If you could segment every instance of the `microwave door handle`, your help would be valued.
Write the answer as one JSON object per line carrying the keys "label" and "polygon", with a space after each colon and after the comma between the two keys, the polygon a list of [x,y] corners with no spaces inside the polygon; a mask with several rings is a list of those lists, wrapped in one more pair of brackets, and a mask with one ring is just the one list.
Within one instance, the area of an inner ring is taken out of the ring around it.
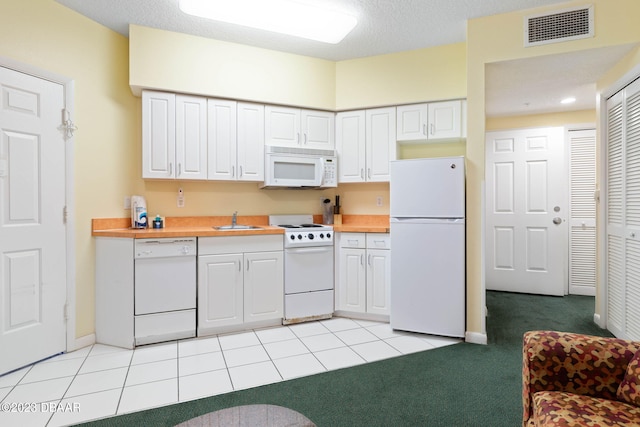
{"label": "microwave door handle", "polygon": [[325,161],[324,163],[324,158],[318,158],[316,162],[316,169],[317,173],[316,175],[317,177],[315,185],[320,186],[322,186],[324,181],[324,167]]}

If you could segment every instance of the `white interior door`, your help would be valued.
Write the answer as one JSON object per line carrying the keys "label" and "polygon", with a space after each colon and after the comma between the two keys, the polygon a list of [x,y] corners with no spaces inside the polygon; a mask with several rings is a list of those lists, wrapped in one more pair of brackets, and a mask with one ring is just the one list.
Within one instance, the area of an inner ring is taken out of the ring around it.
{"label": "white interior door", "polygon": [[568,135],[568,141],[570,153],[569,176],[570,183],[569,192],[570,217],[569,222],[569,294],[594,296],[596,279],[596,203],[595,199],[596,181],[596,129],[583,129],[581,130],[569,130]]}
{"label": "white interior door", "polygon": [[607,100],[606,107],[607,118],[605,175],[606,227],[606,257],[605,270],[607,327],[616,337],[640,341],[640,80],[636,80]]}
{"label": "white interior door", "polygon": [[62,85],[0,67],[0,346],[2,353],[0,360],[0,374],[64,351],[66,332],[64,313],[66,298],[66,251],[65,244],[66,230],[63,211],[65,207],[65,144],[62,133],[56,128],[60,125],[64,103],[64,90]]}
{"label": "white interior door", "polygon": [[566,293],[568,253],[567,248],[567,176],[564,157],[565,147],[563,128],[541,128],[535,129],[512,130],[486,133],[486,289],[494,290],[551,295],[562,295]]}

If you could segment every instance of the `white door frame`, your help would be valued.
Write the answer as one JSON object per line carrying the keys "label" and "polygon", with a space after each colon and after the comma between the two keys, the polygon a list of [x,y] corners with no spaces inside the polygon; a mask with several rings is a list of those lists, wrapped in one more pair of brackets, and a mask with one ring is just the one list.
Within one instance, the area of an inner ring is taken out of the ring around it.
{"label": "white door frame", "polygon": [[608,306],[607,297],[608,292],[607,285],[606,240],[606,224],[605,220],[607,208],[606,204],[607,196],[606,192],[607,186],[606,178],[607,174],[606,168],[607,148],[606,144],[607,124],[607,99],[623,89],[635,80],[640,78],[640,64],[638,63],[617,80],[597,94],[597,115],[598,125],[596,137],[599,145],[597,168],[598,174],[596,196],[598,205],[597,210],[596,232],[597,238],[597,253],[598,267],[596,287],[596,311],[594,315],[594,322],[602,328],[607,328]]}
{"label": "white door frame", "polygon": [[[85,345],[76,339],[76,278],[75,221],[74,166],[74,137],[72,136],[65,141],[65,190],[67,217],[66,222],[66,303],[65,307],[66,319],[66,351],[70,352]],[[64,105],[72,118],[74,114],[74,80],[64,76],[2,56],[0,56],[0,66],[62,85],[64,94]]]}

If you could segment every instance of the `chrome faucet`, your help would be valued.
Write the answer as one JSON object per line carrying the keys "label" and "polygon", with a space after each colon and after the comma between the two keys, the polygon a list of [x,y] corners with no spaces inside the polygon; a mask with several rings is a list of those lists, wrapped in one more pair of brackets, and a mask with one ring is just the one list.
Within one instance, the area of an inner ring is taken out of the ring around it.
{"label": "chrome faucet", "polygon": [[235,211],[232,216],[232,227],[235,227],[237,224],[237,211]]}

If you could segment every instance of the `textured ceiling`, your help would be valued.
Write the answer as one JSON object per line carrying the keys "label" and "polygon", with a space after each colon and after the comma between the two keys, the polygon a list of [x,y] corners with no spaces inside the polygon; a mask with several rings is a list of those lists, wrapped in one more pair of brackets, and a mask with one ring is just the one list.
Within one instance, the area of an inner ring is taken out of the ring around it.
{"label": "textured ceiling", "polygon": [[[560,3],[565,0],[323,0],[323,2],[350,12],[358,17],[358,25],[340,44],[334,45],[294,38],[260,30],[254,30],[186,15],[179,10],[177,0],[55,0],[124,35],[128,35],[128,24],[134,24],[271,49],[336,61],[416,49],[466,41],[466,19]],[[299,0],[317,4],[320,0]]]}
{"label": "textured ceiling", "polygon": [[[134,24],[308,56],[337,61],[404,51],[466,41],[466,20],[473,18],[557,4],[560,10],[565,0],[322,0],[334,6],[342,8],[358,17],[359,25],[338,45],[321,43],[189,16],[179,10],[177,0],[55,0],[59,3],[128,37],[128,24]],[[629,50],[629,46],[618,48],[599,49],[572,54],[498,63],[487,66],[487,100],[486,111],[488,116],[497,116],[558,111],[558,97],[572,95],[579,99],[574,105],[562,106],[563,110],[591,109],[595,104],[595,81]],[[320,0],[299,0],[317,4]]]}
{"label": "textured ceiling", "polygon": [[[514,115],[522,115],[577,110],[596,109],[596,82],[626,54],[630,52],[634,45],[621,45],[623,46],[601,48],[563,54],[494,63],[486,65],[486,115],[490,117]],[[560,104],[561,100],[570,96],[576,98],[575,104],[565,106]]]}

